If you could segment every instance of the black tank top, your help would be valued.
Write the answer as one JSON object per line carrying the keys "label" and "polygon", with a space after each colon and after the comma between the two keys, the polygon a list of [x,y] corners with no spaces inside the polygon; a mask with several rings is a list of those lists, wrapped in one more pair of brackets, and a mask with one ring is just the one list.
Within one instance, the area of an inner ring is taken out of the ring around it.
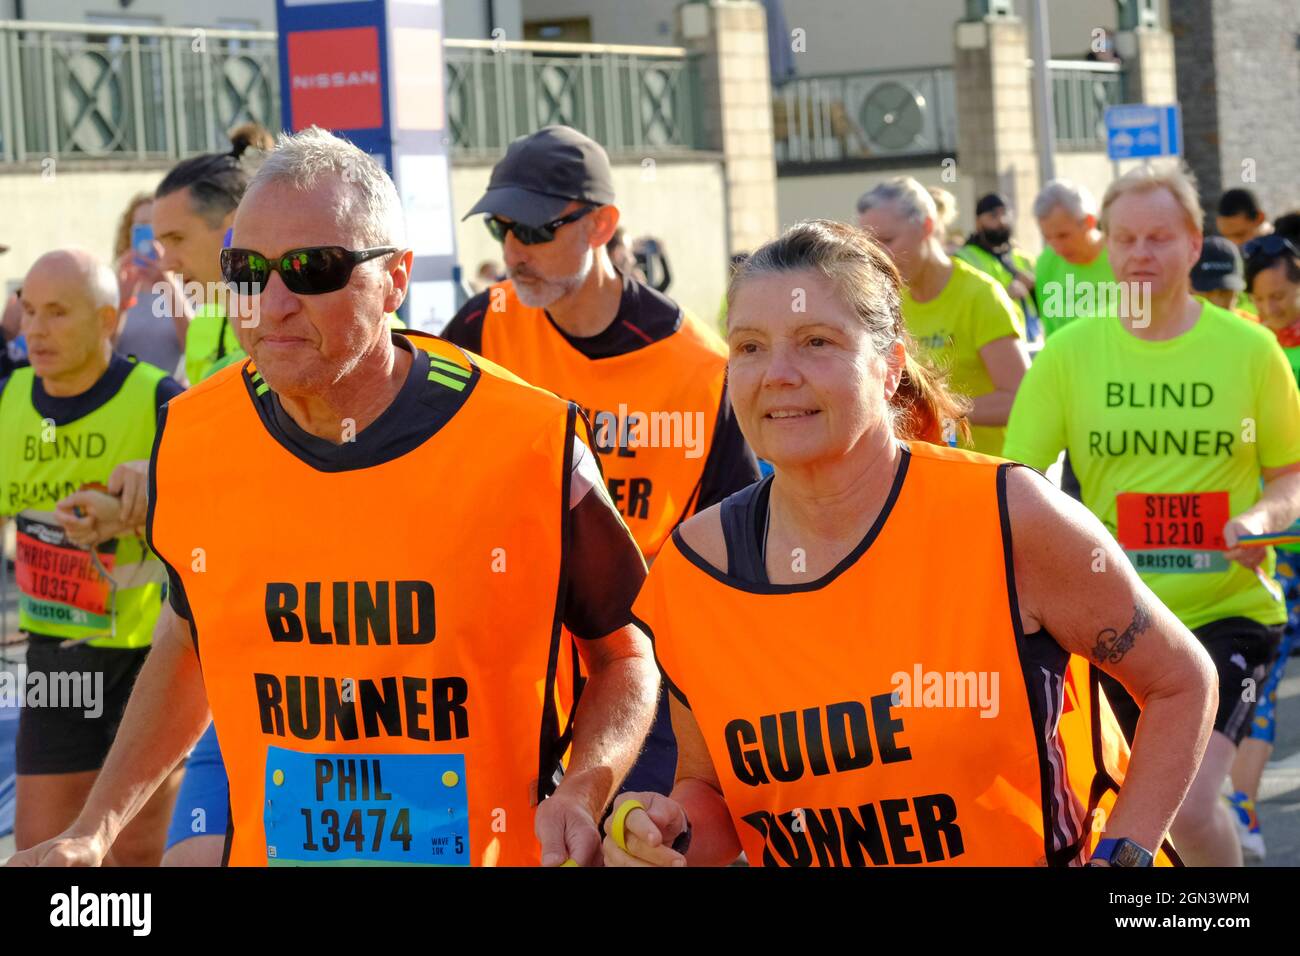
{"label": "black tank top", "polygon": [[728,564],[727,573],[752,585],[766,585],[770,583],[766,569],[764,541],[773,475],[769,475],[730,495],[720,503],[720,516],[726,547]]}

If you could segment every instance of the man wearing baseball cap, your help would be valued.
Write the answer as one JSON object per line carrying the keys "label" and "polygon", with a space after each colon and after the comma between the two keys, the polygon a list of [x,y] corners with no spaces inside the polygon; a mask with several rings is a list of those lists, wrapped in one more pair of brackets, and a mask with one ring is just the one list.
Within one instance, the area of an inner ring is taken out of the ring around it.
{"label": "man wearing baseball cap", "polygon": [[[555,124],[513,141],[492,172],[486,192],[465,216],[479,214],[502,247],[508,278],[468,301],[443,332],[444,338],[582,406],[590,424],[610,497],[649,562],[679,522],[757,480],[759,467],[739,430],[725,393],[726,347],[705,325],[670,299],[613,266],[605,248],[619,223],[609,157],[599,144],[572,128]],[[675,777],[675,746],[663,700],[645,751],[624,786],[669,793]]]}
{"label": "man wearing baseball cap", "polygon": [[1218,236],[1207,236],[1204,240],[1200,257],[1190,272],[1193,294],[1252,322],[1259,323],[1258,317],[1235,307],[1241,293],[1246,287],[1242,257],[1236,245],[1228,239]]}

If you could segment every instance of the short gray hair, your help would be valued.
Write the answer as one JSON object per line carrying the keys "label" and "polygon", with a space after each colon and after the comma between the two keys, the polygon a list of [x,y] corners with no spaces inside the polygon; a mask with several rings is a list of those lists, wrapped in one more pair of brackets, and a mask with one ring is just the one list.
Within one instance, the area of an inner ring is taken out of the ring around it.
{"label": "short gray hair", "polygon": [[109,307],[115,312],[120,311],[120,287],[114,271],[89,251],[77,248],[69,248],[48,252],[39,257],[28,270],[28,276],[40,267],[66,262],[77,272],[82,287],[94,310]]}
{"label": "short gray hair", "polygon": [[1086,187],[1065,179],[1057,179],[1049,182],[1040,191],[1033,204],[1033,213],[1036,219],[1043,219],[1050,215],[1056,208],[1063,208],[1075,221],[1081,221],[1090,215],[1096,217],[1100,214],[1096,198]]}
{"label": "short gray hair", "polygon": [[400,199],[393,181],[373,158],[350,142],[316,126],[312,126],[291,135],[280,134],[276,148],[266,157],[249,185],[249,190],[270,183],[289,185],[301,191],[310,191],[325,177],[331,177],[346,186],[344,203],[336,212],[340,221],[355,223],[361,243],[369,247],[386,245],[403,246],[405,242],[405,222]]}
{"label": "short gray hair", "polygon": [[877,185],[859,198],[856,209],[860,213],[885,205],[896,204],[905,217],[911,221],[922,224],[927,218],[938,224],[939,220],[937,208],[933,197],[923,185],[912,177],[899,176],[889,179]]}

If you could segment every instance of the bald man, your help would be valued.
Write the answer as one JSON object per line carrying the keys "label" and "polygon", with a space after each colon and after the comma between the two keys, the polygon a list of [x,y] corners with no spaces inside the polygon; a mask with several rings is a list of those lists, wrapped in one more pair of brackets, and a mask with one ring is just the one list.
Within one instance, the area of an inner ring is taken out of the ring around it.
{"label": "bald man", "polygon": [[[87,252],[70,250],[44,254],[31,268],[21,287],[21,325],[31,364],[0,382],[0,517],[17,523],[16,579],[20,596],[19,626],[29,637],[17,742],[17,801],[15,834],[19,850],[63,831],[76,817],[99,772],[148,649],[161,606],[164,571],[137,529],[144,517],[135,463],[150,456],[159,409],[182,388],[161,370],[114,354],[110,342],[119,320],[118,284],[112,271]],[[120,865],[157,865],[180,772],[176,773],[117,840],[107,861]],[[117,532],[101,541],[110,526]]]}

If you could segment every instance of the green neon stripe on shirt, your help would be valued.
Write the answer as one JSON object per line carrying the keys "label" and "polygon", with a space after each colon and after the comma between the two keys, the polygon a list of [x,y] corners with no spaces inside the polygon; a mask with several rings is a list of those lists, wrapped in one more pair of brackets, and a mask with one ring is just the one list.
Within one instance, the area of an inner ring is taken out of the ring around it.
{"label": "green neon stripe on shirt", "polygon": [[466,386],[465,382],[443,374],[435,369],[431,369],[428,375],[428,380],[437,382],[457,391],[463,391]]}
{"label": "green neon stripe on shirt", "polygon": [[434,356],[430,356],[430,360],[431,366],[437,366],[437,368],[443,371],[458,375],[467,379],[472,375],[470,371],[447,360]]}

